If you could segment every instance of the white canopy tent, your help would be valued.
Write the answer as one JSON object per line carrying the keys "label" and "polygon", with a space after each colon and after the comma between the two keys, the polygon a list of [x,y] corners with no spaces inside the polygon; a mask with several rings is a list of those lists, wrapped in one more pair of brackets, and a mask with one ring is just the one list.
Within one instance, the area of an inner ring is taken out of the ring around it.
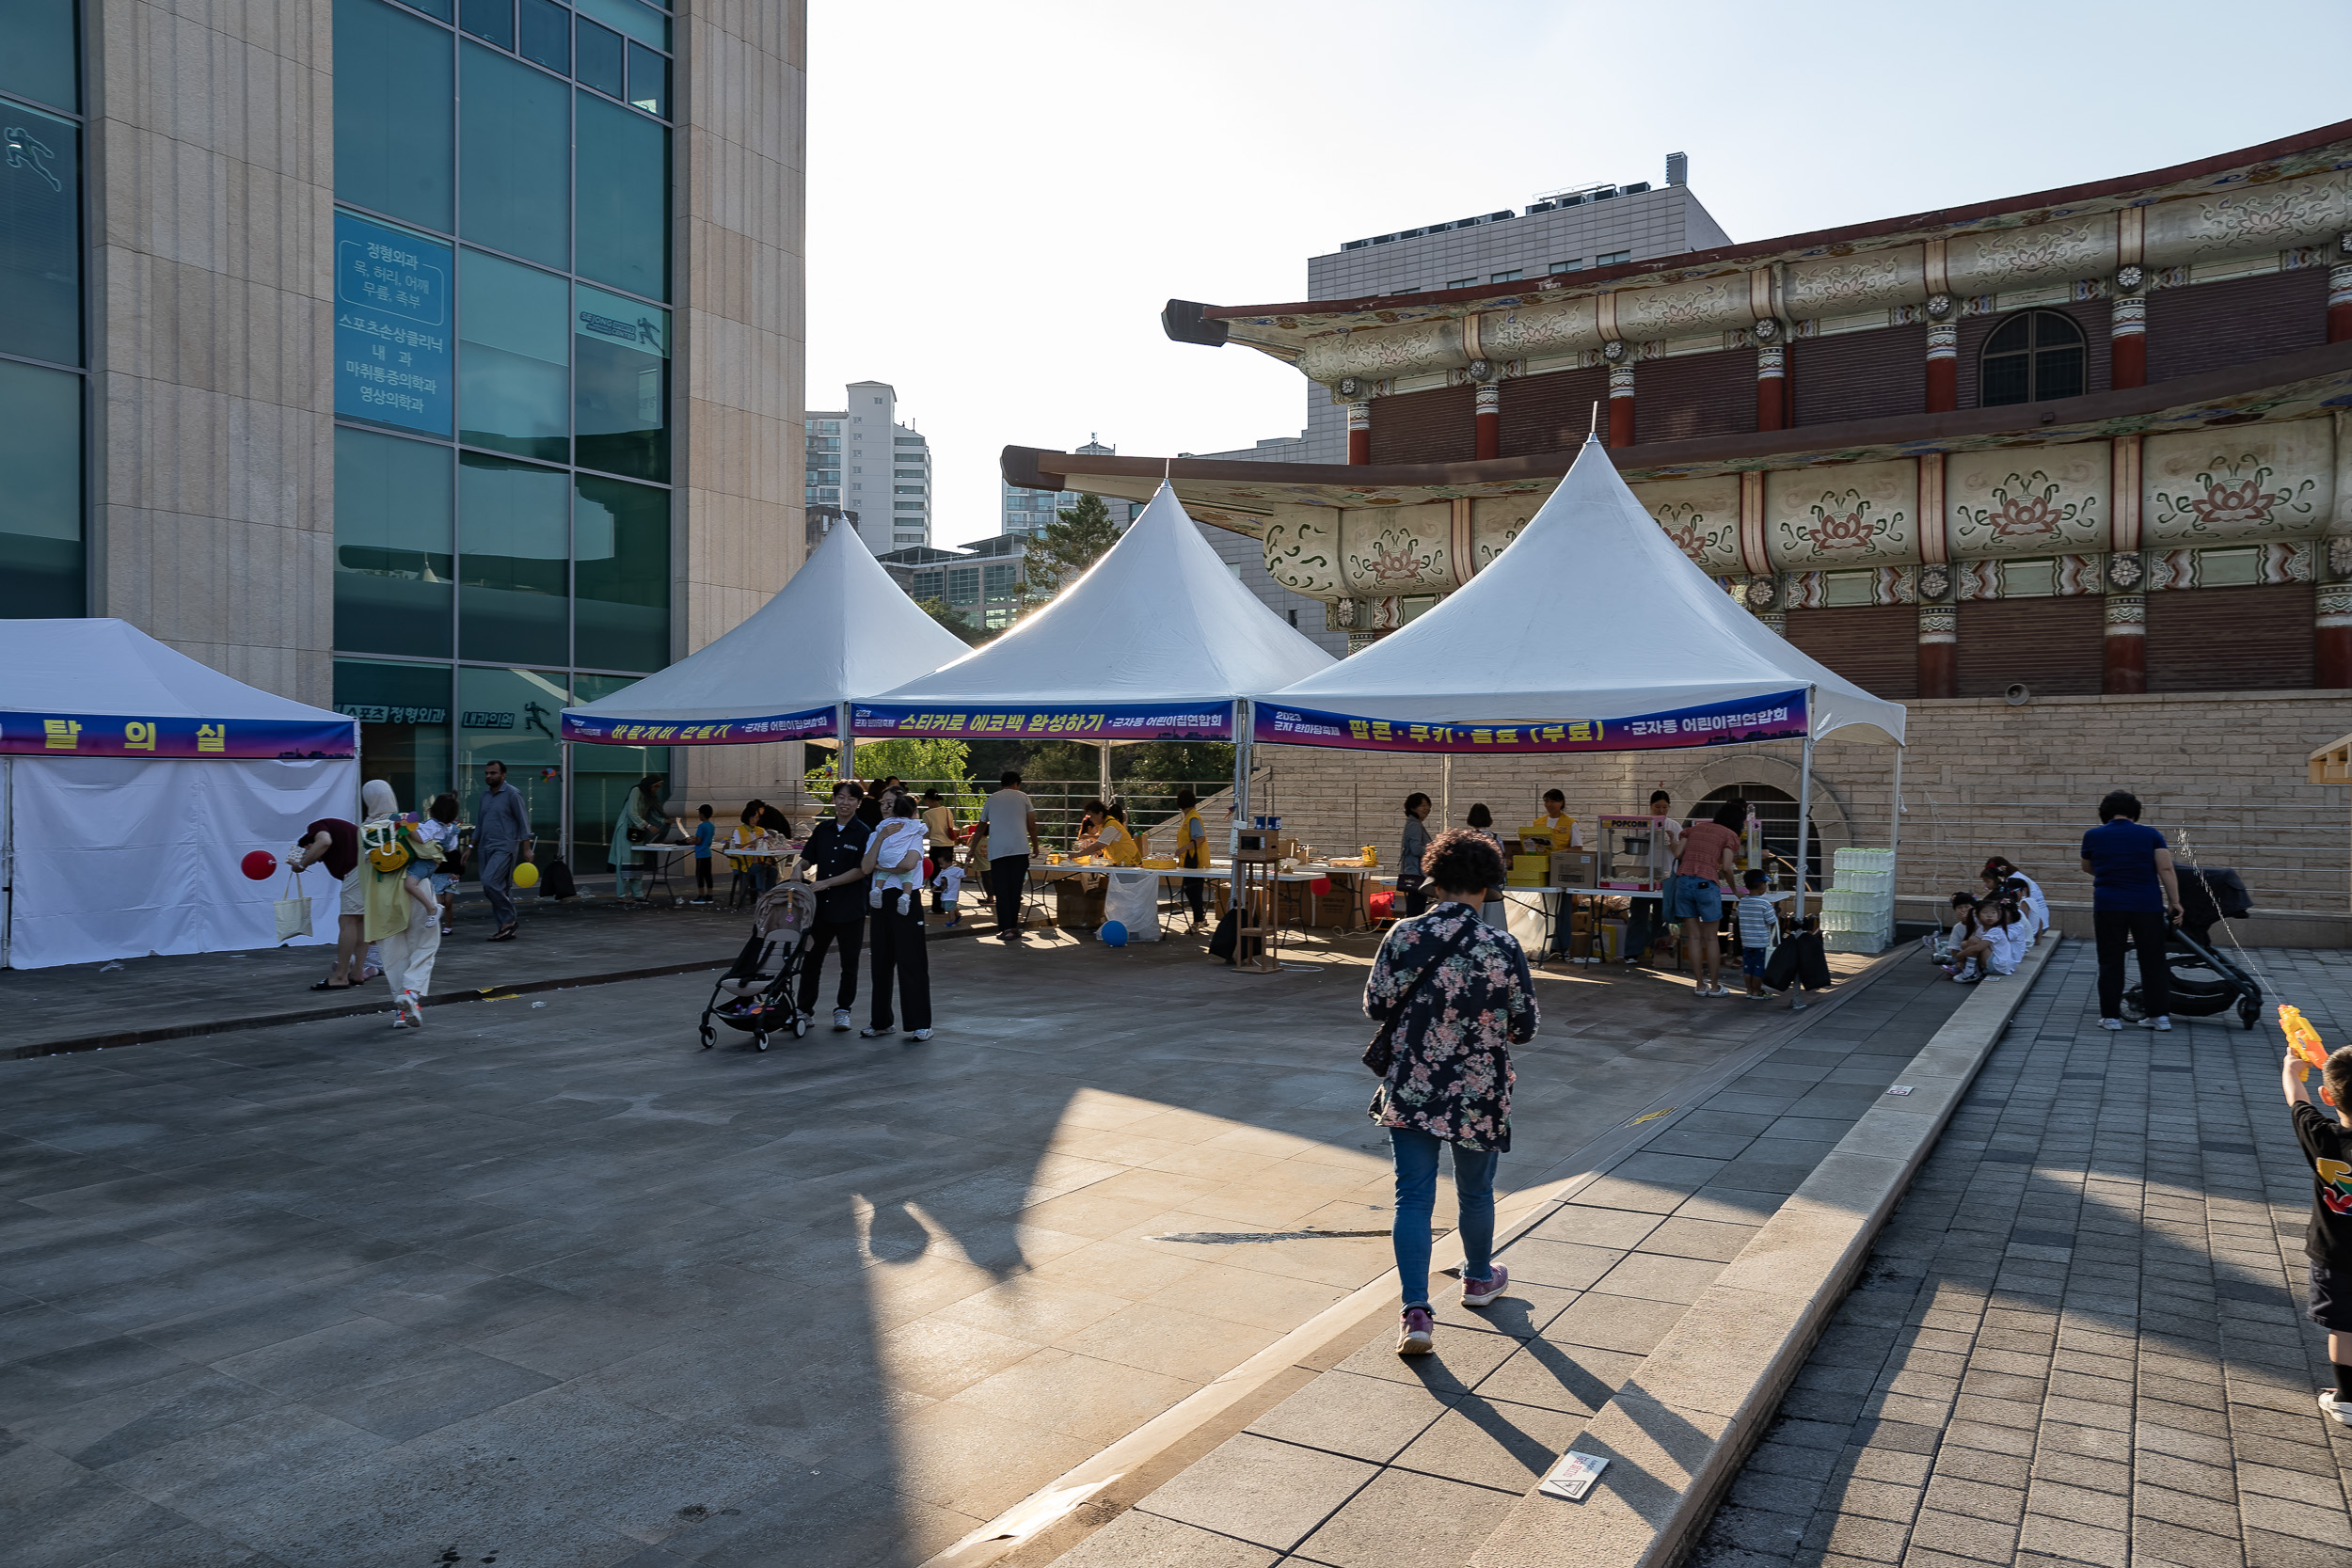
{"label": "white canopy tent", "polygon": [[[0,620],[0,668],[8,672],[0,709],[0,967],[35,968],[137,956],[250,949],[277,944],[274,903],[284,892],[283,875],[258,883],[243,877],[238,862],[255,848],[281,857],[317,818],[358,818],[359,786],[356,721],[249,687],[181,654],[119,619]],[[312,943],[334,942],[341,888],[322,870],[301,879],[312,905]]]}
{"label": "white canopy tent", "polygon": [[742,623],[694,654],[599,701],[565,709],[562,733],[567,741],[639,745],[750,744],[784,740],[834,740],[848,734],[843,706],[931,671],[970,652],[968,646],[914,604],[879,563],[852,527],[835,526],[780,591]]}
{"label": "white canopy tent", "polygon": [[1196,528],[1166,483],[1119,540],[1085,575],[1001,637],[959,659],[855,705],[860,737],[1027,736],[1101,745],[1107,785],[1109,745],[1150,741],[1237,738],[1234,704],[1247,693],[1282,687],[1333,664],[1332,658],[1247,590]]}
{"label": "white canopy tent", "polygon": [[1269,742],[1432,752],[1609,752],[1802,739],[1797,863],[1803,865],[1814,744],[1827,734],[1855,726],[1898,747],[1895,784],[1899,802],[1905,708],[1871,695],[1801,652],[1739,605],[1667,538],[1626,485],[1598,440],[1590,438],[1559,486],[1501,555],[1429,612],[1343,661],[1255,701],[1254,738]]}

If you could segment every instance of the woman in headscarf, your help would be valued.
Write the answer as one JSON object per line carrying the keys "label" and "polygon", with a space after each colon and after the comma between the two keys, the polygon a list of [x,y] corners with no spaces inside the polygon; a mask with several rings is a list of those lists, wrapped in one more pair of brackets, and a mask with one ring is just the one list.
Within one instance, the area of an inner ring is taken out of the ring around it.
{"label": "woman in headscarf", "polygon": [[432,967],[440,942],[439,909],[432,891],[431,879],[442,858],[439,846],[400,817],[396,796],[387,781],[372,780],[363,784],[361,837],[363,861],[358,873],[366,879],[363,917],[366,940],[377,943],[397,1007],[394,1028],[421,1026],[421,1001],[429,990]]}
{"label": "woman in headscarf", "polygon": [[647,866],[634,850],[660,838],[664,820],[661,812],[664,774],[644,777],[630,791],[617,818],[610,848],[610,860],[616,873],[615,896],[624,900],[644,900]]}

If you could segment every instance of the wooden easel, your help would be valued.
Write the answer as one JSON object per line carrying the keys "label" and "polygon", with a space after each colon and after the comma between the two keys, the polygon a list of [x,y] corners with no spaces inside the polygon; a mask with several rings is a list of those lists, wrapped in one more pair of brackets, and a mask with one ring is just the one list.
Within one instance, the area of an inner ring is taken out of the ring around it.
{"label": "wooden easel", "polygon": [[1277,909],[1277,876],[1280,856],[1277,850],[1238,850],[1232,856],[1240,917],[1235,929],[1234,967],[1247,973],[1272,974],[1280,970],[1278,953],[1279,931]]}

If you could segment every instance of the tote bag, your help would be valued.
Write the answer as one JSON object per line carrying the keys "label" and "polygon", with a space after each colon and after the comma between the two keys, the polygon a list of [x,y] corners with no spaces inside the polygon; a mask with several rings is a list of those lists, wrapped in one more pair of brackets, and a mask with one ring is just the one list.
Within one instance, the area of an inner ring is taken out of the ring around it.
{"label": "tote bag", "polygon": [[290,867],[284,895],[276,900],[274,907],[278,941],[281,942],[299,937],[310,937],[312,933],[312,912],[310,900],[306,896],[297,874]]}

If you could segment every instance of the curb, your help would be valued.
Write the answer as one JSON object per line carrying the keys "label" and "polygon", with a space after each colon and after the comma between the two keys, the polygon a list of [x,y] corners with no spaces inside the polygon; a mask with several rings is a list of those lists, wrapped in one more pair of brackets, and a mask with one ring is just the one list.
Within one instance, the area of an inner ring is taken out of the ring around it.
{"label": "curb", "polygon": [[1869,1247],[2051,958],[2065,941],[2038,944],[2013,976],[1979,987],[1899,1077],[1913,1092],[1875,1103],[1690,1308],[1576,1440],[1573,1449],[1613,1462],[1584,1502],[1568,1504],[1530,1490],[1470,1560],[1468,1568],[1525,1568],[1528,1564],[1575,1561],[1581,1568],[1667,1568],[1693,1544],[1868,1257]]}
{"label": "curb", "polygon": [[[1397,1286],[1392,1267],[1151,1420],[1086,1459],[961,1540],[923,1560],[918,1568],[986,1568],[1009,1560],[1024,1564],[1050,1562],[1293,1391],[1296,1372],[1319,1373],[1352,1353],[1375,1325],[1392,1321]],[[1840,983],[1802,1014],[1787,1014],[1737,1053],[1696,1075],[1619,1125],[1603,1132],[1541,1168],[1529,1185],[1499,1200],[1494,1247],[1498,1252],[1549,1218],[1560,1206],[1674,1127],[1709,1095],[1889,974],[1910,951],[1894,949]],[[1434,1238],[1432,1269],[1461,1262],[1459,1238],[1448,1231]]]}

